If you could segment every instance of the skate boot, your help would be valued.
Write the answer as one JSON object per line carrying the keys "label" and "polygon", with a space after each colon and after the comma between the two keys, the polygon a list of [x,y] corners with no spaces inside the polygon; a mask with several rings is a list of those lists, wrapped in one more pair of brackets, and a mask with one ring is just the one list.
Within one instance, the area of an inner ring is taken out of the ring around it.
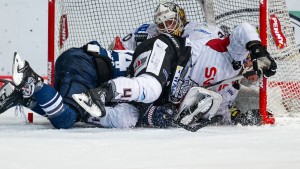
{"label": "skate boot", "polygon": [[90,89],[80,94],[73,94],[72,96],[75,101],[87,112],[92,116],[95,117],[104,117],[106,114],[105,105],[106,103],[111,101],[113,97],[114,90],[111,84],[112,83],[104,83],[102,86],[94,89]]}
{"label": "skate boot", "polygon": [[10,108],[15,106],[18,105],[22,105],[27,107],[30,103],[31,99],[30,98],[26,99],[23,98],[21,90],[17,90],[12,82],[5,80],[0,79],[0,80],[3,84],[3,85],[0,89],[0,114],[4,112]]}
{"label": "skate boot", "polygon": [[17,90],[22,90],[23,96],[24,98],[28,98],[32,96],[37,85],[42,85],[43,79],[42,77],[41,77],[33,71],[29,64],[26,60],[22,60],[19,54],[15,52],[14,56],[13,65],[13,81]]}

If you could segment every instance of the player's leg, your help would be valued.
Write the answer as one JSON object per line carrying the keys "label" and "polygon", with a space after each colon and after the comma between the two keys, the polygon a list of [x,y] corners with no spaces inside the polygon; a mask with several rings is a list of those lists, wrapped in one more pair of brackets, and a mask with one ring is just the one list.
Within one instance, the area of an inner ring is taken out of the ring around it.
{"label": "player's leg", "polygon": [[99,126],[107,128],[130,128],[135,127],[137,122],[139,118],[139,110],[134,106],[130,104],[126,103],[120,103],[113,106],[107,106],[105,107],[106,111],[106,115],[103,117],[95,117],[89,116],[87,120],[87,123],[99,125]]}
{"label": "player's leg", "polygon": [[44,83],[43,82],[41,77],[33,71],[28,62],[24,60],[22,60],[20,56],[16,53],[15,54],[13,68],[13,79],[17,90],[21,90],[24,98],[34,98],[37,104],[31,109],[36,110],[43,110],[52,124],[56,128],[69,128],[73,126],[76,121],[77,117],[77,113],[68,106],[62,102],[62,99],[59,93],[52,87]]}
{"label": "player's leg", "polygon": [[0,79],[0,80],[3,84],[3,85],[0,89],[0,114],[4,112],[10,108],[19,105],[21,105],[26,107],[43,116],[46,116],[46,114],[36,102],[36,101],[33,97],[27,98],[23,98],[22,90],[17,90],[13,82],[6,80]]}

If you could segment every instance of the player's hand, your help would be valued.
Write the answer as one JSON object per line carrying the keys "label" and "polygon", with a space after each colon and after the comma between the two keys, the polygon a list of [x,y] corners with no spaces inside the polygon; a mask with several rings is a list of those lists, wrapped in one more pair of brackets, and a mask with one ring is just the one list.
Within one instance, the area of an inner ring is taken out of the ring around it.
{"label": "player's hand", "polygon": [[142,126],[146,126],[158,128],[165,128],[173,126],[173,120],[174,116],[178,113],[178,111],[175,104],[170,103],[169,103],[162,105],[158,106],[152,105],[149,107],[148,108],[145,114],[141,119],[141,124]]}
{"label": "player's hand", "polygon": [[253,64],[253,65],[254,72],[255,70],[258,76],[264,75],[262,76],[266,77],[270,77],[276,74],[277,65],[275,61],[270,55],[267,50],[266,47],[262,46],[260,41],[251,41],[246,44],[246,50],[247,48],[250,52],[251,60]]}

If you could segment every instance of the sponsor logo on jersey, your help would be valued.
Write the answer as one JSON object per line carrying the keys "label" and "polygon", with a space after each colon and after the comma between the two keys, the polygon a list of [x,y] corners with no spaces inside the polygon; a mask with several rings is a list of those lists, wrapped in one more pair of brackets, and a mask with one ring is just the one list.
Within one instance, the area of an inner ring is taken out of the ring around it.
{"label": "sponsor logo on jersey", "polygon": [[270,27],[273,38],[275,43],[277,47],[277,48],[281,49],[287,46],[286,42],[286,38],[282,32],[281,27],[281,25],[279,19],[273,14],[274,15],[270,15]]}
{"label": "sponsor logo on jersey", "polygon": [[144,24],[142,25],[138,28],[137,29],[135,32],[135,34],[137,34],[141,32],[146,32],[150,25],[151,24]]}
{"label": "sponsor logo on jersey", "polygon": [[137,33],[139,34],[135,34],[135,38],[136,42],[142,42],[147,39],[148,35],[148,33]]}
{"label": "sponsor logo on jersey", "polygon": [[149,56],[151,52],[152,51],[148,51],[146,52],[145,52],[139,55],[135,60],[133,64],[134,74],[135,76],[145,68],[146,68],[147,64],[146,63],[148,62]]}
{"label": "sponsor logo on jersey", "polygon": [[146,72],[149,72],[155,74],[157,76],[159,75],[162,65],[166,52],[167,51],[165,51],[168,46],[168,45],[159,39],[157,39],[154,44],[153,47],[149,60],[147,67]]}
{"label": "sponsor logo on jersey", "polygon": [[167,80],[169,76],[167,70],[165,69],[163,69],[163,73],[166,79]]}
{"label": "sponsor logo on jersey", "polygon": [[206,34],[211,34],[211,33],[205,30],[201,29],[194,29],[194,31],[200,32]]}
{"label": "sponsor logo on jersey", "polygon": [[230,88],[227,92],[232,96],[234,95],[234,93]]}
{"label": "sponsor logo on jersey", "polygon": [[171,91],[169,99],[171,102],[175,103],[179,102],[178,95],[180,89],[183,83],[183,82],[184,81],[180,80],[180,76],[183,69],[183,67],[181,66],[177,66],[175,74],[173,78],[173,80],[171,86]]}
{"label": "sponsor logo on jersey", "polygon": [[174,38],[173,36],[169,34],[164,34],[166,35],[170,38],[176,47],[177,48],[179,48],[179,44],[178,43]]}

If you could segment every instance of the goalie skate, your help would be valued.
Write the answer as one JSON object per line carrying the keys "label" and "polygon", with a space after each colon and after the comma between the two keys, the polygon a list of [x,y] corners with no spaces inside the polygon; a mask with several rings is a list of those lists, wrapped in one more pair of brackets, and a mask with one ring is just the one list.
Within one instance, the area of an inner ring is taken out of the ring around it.
{"label": "goalie skate", "polygon": [[[103,117],[105,114],[105,112],[100,110],[99,106],[96,104],[94,102],[92,98],[89,94],[83,93],[79,94],[73,94],[72,96],[75,101],[86,111],[92,116],[95,117]],[[104,105],[103,106],[104,108]]]}
{"label": "goalie skate", "polygon": [[13,81],[15,85],[15,86],[18,90],[22,89],[23,96],[24,98],[28,98],[31,97],[34,91],[35,87],[38,82],[42,82],[43,80],[40,76],[33,71],[29,64],[26,60],[22,60],[20,56],[16,51],[14,55],[13,66]]}

